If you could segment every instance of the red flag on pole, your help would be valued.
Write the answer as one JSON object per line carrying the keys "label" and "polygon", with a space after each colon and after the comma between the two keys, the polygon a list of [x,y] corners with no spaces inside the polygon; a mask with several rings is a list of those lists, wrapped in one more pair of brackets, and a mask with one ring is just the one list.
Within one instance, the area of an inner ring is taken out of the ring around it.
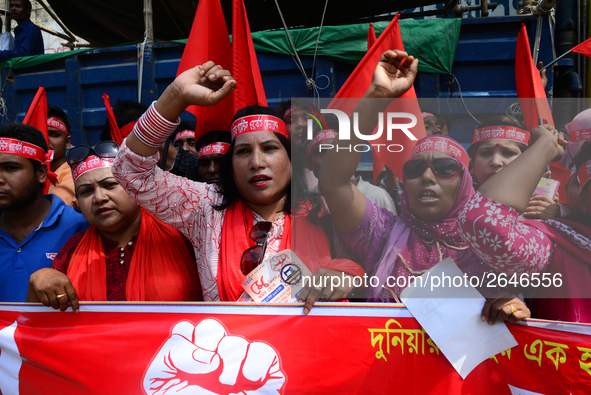
{"label": "red flag on pole", "polygon": [[[377,185],[377,180],[379,176],[385,167],[385,164],[381,161],[377,155],[375,150],[372,150],[372,159],[373,181],[374,185]],[[368,30],[367,43],[368,51],[373,45],[377,41],[374,25],[370,22],[370,27]]]}
{"label": "red flag on pole", "polygon": [[371,22],[368,31],[367,41],[368,43],[368,50],[371,48],[376,41],[377,40],[374,26]]}
{"label": "red flag on pole", "polygon": [[591,57],[591,38],[590,38],[579,44],[571,49],[571,51],[575,52],[580,53],[588,57]]}
{"label": "red flag on pole", "polygon": [[[404,50],[398,22],[399,15],[397,14],[360,62],[330,104],[328,108],[336,108],[350,115],[356,107],[358,100],[342,101],[338,99],[355,98],[360,99],[370,86],[375,68],[382,54],[386,51],[392,49]],[[402,133],[398,134],[395,132],[395,141],[386,141],[387,135],[384,130],[380,139],[374,140],[373,144],[383,144],[376,154],[382,162],[390,168],[398,178],[402,179],[402,166],[408,158],[417,140],[412,140]],[[417,122],[415,126],[409,129],[418,140],[427,135],[425,129],[414,87],[401,96],[402,100],[397,100],[387,108],[387,112],[410,113],[414,115]],[[391,144],[398,144],[402,146],[402,151],[393,153],[384,148]],[[401,123],[408,123],[408,119],[404,119]]]}
{"label": "red flag on pole", "polygon": [[111,106],[109,97],[105,92],[102,97],[104,102],[107,113],[110,126],[111,137],[113,141],[118,142],[116,143],[121,144],[123,140],[114,114]]}
{"label": "red flag on pole", "polygon": [[267,102],[259,67],[255,51],[245,7],[243,0],[233,0],[232,35],[232,74],[237,82],[237,87],[234,93],[234,112],[250,105],[256,105],[267,106]]}
{"label": "red flag on pole", "polygon": [[524,24],[520,31],[517,39],[515,68],[517,93],[520,103],[526,128],[530,130],[539,125],[539,119],[545,124],[554,125],[552,114],[548,102],[539,71],[533,61],[526,28]]}
{"label": "red flag on pole", "polygon": [[[47,101],[45,87],[39,87],[37,92],[28,110],[22,123],[32,126],[41,131],[45,139],[49,150],[49,144],[47,120]],[[57,178],[55,173],[50,170],[48,162],[48,177],[45,182],[43,193],[46,194],[49,189],[49,182],[56,186]],[[48,151],[48,157],[52,159],[53,151]]]}
{"label": "red flag on pole", "polygon": [[[197,9],[190,34],[176,76],[187,70],[210,60],[226,69],[231,70],[232,64],[232,50],[224,16],[219,0],[200,0]],[[186,109],[197,117],[196,140],[205,132],[213,130],[229,130],[234,113],[232,97],[220,101],[216,106],[206,107],[191,106]]]}

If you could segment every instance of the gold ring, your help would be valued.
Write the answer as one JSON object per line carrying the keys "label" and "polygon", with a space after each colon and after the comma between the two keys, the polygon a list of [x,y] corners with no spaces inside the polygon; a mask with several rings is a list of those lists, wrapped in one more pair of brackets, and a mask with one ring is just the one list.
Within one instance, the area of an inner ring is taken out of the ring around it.
{"label": "gold ring", "polygon": [[63,294],[56,295],[57,298],[59,299],[67,295],[67,293],[63,293]]}
{"label": "gold ring", "polygon": [[320,287],[314,287],[314,289],[320,293],[323,293],[321,292],[325,289],[324,288]]}
{"label": "gold ring", "polygon": [[515,313],[517,310],[513,305],[510,305],[511,309],[511,314]]}

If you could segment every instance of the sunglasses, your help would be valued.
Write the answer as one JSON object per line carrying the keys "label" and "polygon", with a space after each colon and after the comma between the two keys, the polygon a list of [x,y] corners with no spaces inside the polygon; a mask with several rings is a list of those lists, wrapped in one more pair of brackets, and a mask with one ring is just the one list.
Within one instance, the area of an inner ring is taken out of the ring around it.
{"label": "sunglasses", "polygon": [[67,157],[67,163],[72,166],[83,161],[90,156],[95,155],[101,158],[113,158],[116,156],[120,146],[116,142],[112,141],[104,141],[98,143],[92,147],[85,145],[76,146],[68,152]]}
{"label": "sunglasses", "polygon": [[454,158],[438,158],[429,163],[419,159],[410,160],[403,165],[403,174],[406,179],[416,178],[422,175],[427,168],[430,167],[435,175],[442,178],[447,178],[452,177],[459,173],[462,167],[459,161]]}
{"label": "sunglasses", "polygon": [[261,259],[264,255],[266,247],[266,242],[268,234],[272,226],[272,222],[259,222],[252,227],[249,235],[252,240],[256,242],[256,245],[245,250],[241,258],[241,270],[244,275],[247,275],[255,269],[260,263]]}

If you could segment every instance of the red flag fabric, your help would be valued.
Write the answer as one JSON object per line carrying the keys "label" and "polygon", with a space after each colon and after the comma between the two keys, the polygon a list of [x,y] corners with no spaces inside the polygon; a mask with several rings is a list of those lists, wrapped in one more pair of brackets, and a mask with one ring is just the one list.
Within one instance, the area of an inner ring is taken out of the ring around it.
{"label": "red flag fabric", "polygon": [[516,85],[517,93],[521,107],[526,128],[530,130],[539,125],[539,118],[545,124],[554,125],[552,114],[548,102],[539,71],[533,61],[526,28],[524,24],[519,33],[517,40],[515,65]]}
{"label": "red flag fabric", "polygon": [[368,50],[371,48],[376,41],[377,40],[374,26],[371,22],[368,31],[367,41],[368,43]]}
{"label": "red flag fabric", "polygon": [[32,126],[36,128],[41,131],[48,145],[49,143],[48,134],[47,119],[47,105],[46,92],[44,87],[39,87],[37,92],[27,112],[23,121],[23,124],[27,124]]}
{"label": "red flag fabric", "polygon": [[109,97],[105,92],[102,97],[104,102],[107,113],[110,126],[112,140],[120,144],[121,144],[123,140],[112,109]]}
{"label": "red flag fabric", "polygon": [[[377,185],[377,180],[379,176],[385,167],[385,165],[379,158],[375,150],[372,150],[372,157],[373,181],[374,185]],[[374,25],[370,22],[370,27],[368,30],[367,42],[368,50],[373,46],[377,39],[376,37]]]}
{"label": "red flag fabric", "polygon": [[[219,0],[200,0],[197,9],[190,34],[176,76],[187,70],[210,60],[226,69],[231,70],[232,64],[232,51],[228,32],[222,8]],[[229,97],[221,101],[216,106],[205,107],[190,106],[187,110],[197,117],[196,139],[206,132],[213,130],[230,130],[231,122],[234,115],[232,93]]]}
{"label": "red flag fabric", "polygon": [[571,51],[575,52],[580,53],[588,57],[591,57],[591,38],[590,38],[579,44],[571,49]]}
{"label": "red flag fabric", "polygon": [[[47,101],[45,87],[39,87],[37,92],[28,110],[22,123],[32,126],[41,131],[49,148],[49,144],[47,120]],[[50,184],[56,185],[57,181],[57,175],[51,171],[48,164],[48,176],[44,185],[43,193],[47,194]],[[52,153],[48,152],[52,158]]]}
{"label": "red flag fabric", "polygon": [[[336,108],[350,115],[356,107],[358,100],[342,101],[346,98],[355,99],[361,98],[370,86],[375,68],[382,54],[386,51],[392,49],[404,50],[398,22],[399,15],[397,14],[360,62],[330,104],[328,108]],[[416,142],[402,133],[396,133],[393,137],[396,141],[388,141],[385,130],[379,139],[373,140],[371,145],[384,144],[378,147],[376,154],[382,162],[391,169],[398,178],[402,179],[402,166],[409,157],[410,153]],[[414,87],[401,96],[402,100],[398,99],[389,106],[386,112],[409,113],[414,115],[416,119],[416,125],[408,129],[418,140],[426,136],[426,132]],[[387,149],[393,142],[397,145],[391,152]],[[402,124],[408,123],[408,119],[403,119]]]}
{"label": "red flag fabric", "polygon": [[250,105],[256,105],[267,106],[267,102],[259,67],[255,51],[245,7],[243,0],[233,0],[232,35],[232,74],[237,82],[237,87],[234,93],[234,112]]}

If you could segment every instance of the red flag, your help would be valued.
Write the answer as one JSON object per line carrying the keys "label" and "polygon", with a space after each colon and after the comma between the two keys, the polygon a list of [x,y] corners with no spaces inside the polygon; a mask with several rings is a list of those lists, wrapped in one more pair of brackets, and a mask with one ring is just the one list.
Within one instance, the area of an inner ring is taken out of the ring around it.
{"label": "red flag", "polygon": [[374,26],[371,22],[368,31],[367,41],[368,43],[368,50],[371,48],[376,41],[377,40]]}
{"label": "red flag", "polygon": [[45,139],[47,144],[49,144],[48,134],[47,119],[47,104],[46,93],[44,87],[39,87],[37,92],[28,110],[22,123],[30,125],[36,128],[41,131]]}
{"label": "red flag", "polygon": [[[191,31],[176,76],[187,70],[210,60],[226,69],[231,70],[232,64],[232,50],[224,16],[219,0],[200,0],[197,9]],[[205,132],[213,130],[229,130],[234,113],[233,108],[233,99],[230,97],[220,101],[216,106],[206,107],[191,106],[186,109],[197,117],[196,140]]]}
{"label": "red flag", "polygon": [[[362,97],[370,86],[375,68],[382,54],[386,51],[392,49],[404,50],[398,23],[399,16],[397,14],[360,62],[330,104],[328,108],[336,108],[349,114],[353,112],[359,100],[352,100],[344,102],[340,100],[345,98],[358,99]],[[404,134],[394,131],[395,141],[386,141],[387,135],[385,129],[380,139],[374,140],[372,144],[383,144],[376,154],[382,162],[390,168],[396,176],[402,179],[402,166],[408,158],[417,140],[411,140]],[[404,112],[413,114],[417,120],[416,125],[408,130],[418,139],[427,136],[414,88],[412,88],[401,96],[402,100],[397,100],[388,107],[387,112]],[[391,153],[385,147],[392,144],[400,144],[403,148],[401,152]],[[408,123],[408,119],[404,119],[401,123]]]}
{"label": "red flag", "polygon": [[588,57],[591,57],[591,38],[590,38],[579,44],[571,49],[571,51],[575,52],[580,53]]}
{"label": "red flag", "polygon": [[[385,167],[385,165],[379,158],[375,150],[372,150],[372,157],[373,181],[374,185],[377,185],[377,180],[379,176]],[[367,42],[368,50],[373,46],[377,39],[376,37],[374,25],[370,22],[370,27],[368,30]]]}
{"label": "red flag", "polygon": [[243,0],[233,0],[232,35],[232,74],[237,82],[237,87],[234,93],[234,112],[250,105],[256,105],[267,106],[266,96],[264,90],[250,29],[245,7]]}
{"label": "red flag", "polygon": [[[28,110],[22,123],[32,126],[41,131],[46,141],[48,148],[48,155],[51,160],[53,156],[53,151],[49,150],[49,144],[47,120],[47,102],[46,93],[44,87],[39,87],[37,92]],[[50,184],[56,185],[57,181],[57,175],[51,171],[48,162],[48,176],[45,182],[43,191],[44,195],[48,192]]]}
{"label": "red flag", "polygon": [[539,118],[545,124],[555,125],[543,85],[540,74],[532,59],[526,27],[523,25],[519,33],[517,40],[515,65],[516,83],[517,93],[520,103],[526,128],[530,130],[539,125]]}
{"label": "red flag", "polygon": [[109,97],[105,92],[102,97],[103,98],[108,117],[108,119],[110,126],[111,136],[112,140],[120,144],[122,143],[123,139],[120,132],[118,125],[111,106]]}

